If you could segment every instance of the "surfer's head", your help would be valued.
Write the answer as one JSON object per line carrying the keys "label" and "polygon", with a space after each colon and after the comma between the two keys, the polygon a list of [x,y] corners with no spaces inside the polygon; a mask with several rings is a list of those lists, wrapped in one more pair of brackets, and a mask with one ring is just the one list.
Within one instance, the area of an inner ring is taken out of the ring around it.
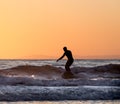
{"label": "surfer's head", "polygon": [[63,50],[66,51],[67,51],[67,47],[63,47]]}

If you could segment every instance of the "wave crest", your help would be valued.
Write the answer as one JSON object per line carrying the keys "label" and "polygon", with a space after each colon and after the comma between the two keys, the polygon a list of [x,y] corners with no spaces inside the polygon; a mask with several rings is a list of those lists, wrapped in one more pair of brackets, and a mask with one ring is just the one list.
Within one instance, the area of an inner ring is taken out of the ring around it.
{"label": "wave crest", "polygon": [[[17,77],[27,77],[38,78],[42,80],[45,79],[49,80],[52,79],[62,79],[62,75],[63,75],[65,70],[61,68],[54,67],[49,65],[41,66],[34,66],[27,65],[23,66],[19,66],[4,70],[0,70],[0,75],[4,76]],[[74,78],[81,78],[85,79],[94,78],[120,78],[120,65],[118,64],[110,64],[108,65],[100,66],[91,68],[87,67],[77,67],[71,68],[72,72],[76,77]]]}

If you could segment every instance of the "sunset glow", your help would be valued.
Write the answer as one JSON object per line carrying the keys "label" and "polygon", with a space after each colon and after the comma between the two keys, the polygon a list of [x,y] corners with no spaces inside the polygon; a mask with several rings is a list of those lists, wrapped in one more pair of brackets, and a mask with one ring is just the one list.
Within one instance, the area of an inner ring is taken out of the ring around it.
{"label": "sunset glow", "polygon": [[41,59],[46,58],[51,59],[60,57],[63,52],[62,47],[66,46],[72,51],[75,58],[120,58],[120,0],[64,0],[1,0],[0,3],[0,59]]}

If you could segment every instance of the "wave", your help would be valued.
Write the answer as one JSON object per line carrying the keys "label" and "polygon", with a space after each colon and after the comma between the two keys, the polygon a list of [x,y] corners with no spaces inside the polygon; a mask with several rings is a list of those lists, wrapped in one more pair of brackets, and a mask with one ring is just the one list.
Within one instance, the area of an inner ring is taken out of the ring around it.
{"label": "wave", "polygon": [[41,66],[27,66],[29,65],[15,67],[4,70],[0,70],[0,101],[37,101],[54,100],[52,101],[59,100],[116,100],[114,99],[119,100],[120,98],[120,65],[116,64],[110,64],[108,65],[100,66],[92,68],[86,67],[77,67],[71,68],[72,72],[72,74],[76,77],[72,77],[67,79],[62,75],[67,76],[71,74],[64,71],[64,69],[55,67],[49,65]]}
{"label": "wave", "polygon": [[61,76],[65,75],[67,76],[71,73],[66,73],[63,68],[59,68],[48,65],[42,66],[29,66],[27,65],[23,66],[19,66],[4,70],[0,70],[0,101],[26,101],[55,100],[111,100],[120,99],[120,77],[120,65],[116,64],[109,64],[109,65],[94,67],[95,68],[83,67],[77,67],[71,68],[73,75],[77,77],[65,79]]}
{"label": "wave", "polygon": [[91,85],[89,84],[98,85],[120,85],[117,83],[120,83],[120,65],[118,64],[110,64],[108,65],[100,66],[92,68],[84,67],[77,67],[71,68],[72,72],[73,76],[74,74],[74,77],[64,78],[67,77],[72,73],[66,73],[64,70],[65,69],[54,67],[49,65],[41,66],[29,66],[27,65],[23,66],[19,66],[4,70],[0,70],[0,82],[1,86],[2,84],[19,85],[17,84],[24,85],[36,85],[45,86],[49,85],[53,86],[57,86],[62,85],[60,86],[67,85],[69,86],[74,85],[72,86],[80,85]]}
{"label": "wave", "polygon": [[103,80],[99,79],[98,80],[90,79],[65,79],[53,80],[55,79],[49,80],[44,80],[31,78],[25,77],[10,77],[0,76],[0,85],[8,85],[17,86],[21,85],[28,86],[81,86],[85,85],[89,86],[87,85],[91,86],[89,85],[96,86],[120,86],[120,80],[118,79],[111,79],[113,80],[109,79],[101,79]]}
{"label": "wave", "polygon": [[42,87],[36,86],[0,86],[0,101],[10,101],[14,102],[21,101],[58,101],[73,100],[77,101],[84,100],[119,100],[120,98],[120,87],[112,86],[113,87],[109,86],[74,86],[76,87],[70,86],[53,87],[49,87],[41,86]]}
{"label": "wave", "polygon": [[85,79],[98,78],[96,79],[101,78],[120,78],[120,65],[118,64],[108,64],[110,65],[99,66],[91,68],[92,67],[77,67],[71,68],[71,71],[73,72],[69,73],[65,72],[65,70],[63,68],[51,66],[50,65],[38,66],[33,66],[27,65],[14,67],[9,69],[4,70],[0,70],[0,74],[1,76],[14,77],[26,77],[35,78],[33,79],[37,78],[43,80],[54,80],[66,78],[62,75],[67,76],[73,75],[75,76],[70,78],[76,79],[80,78]]}
{"label": "wave", "polygon": [[76,67],[72,68],[73,70],[73,72],[77,73],[82,72],[86,72],[84,71],[88,72],[87,71],[95,73],[102,73],[106,72],[113,73],[120,74],[120,64],[109,64],[107,65],[100,66],[94,67]]}
{"label": "wave", "polygon": [[55,79],[60,78],[62,72],[63,71],[59,70],[60,69],[49,65],[41,66],[32,66],[26,65],[24,66],[19,66],[4,70],[0,70],[0,75],[4,76],[17,77],[39,77],[41,79]]}

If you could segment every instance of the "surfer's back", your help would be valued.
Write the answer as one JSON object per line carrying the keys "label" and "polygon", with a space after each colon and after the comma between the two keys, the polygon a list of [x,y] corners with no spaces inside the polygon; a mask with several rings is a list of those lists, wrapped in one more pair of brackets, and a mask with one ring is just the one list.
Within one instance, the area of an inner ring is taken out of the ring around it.
{"label": "surfer's back", "polygon": [[66,49],[65,54],[69,60],[73,60],[72,52],[69,50],[67,50]]}

